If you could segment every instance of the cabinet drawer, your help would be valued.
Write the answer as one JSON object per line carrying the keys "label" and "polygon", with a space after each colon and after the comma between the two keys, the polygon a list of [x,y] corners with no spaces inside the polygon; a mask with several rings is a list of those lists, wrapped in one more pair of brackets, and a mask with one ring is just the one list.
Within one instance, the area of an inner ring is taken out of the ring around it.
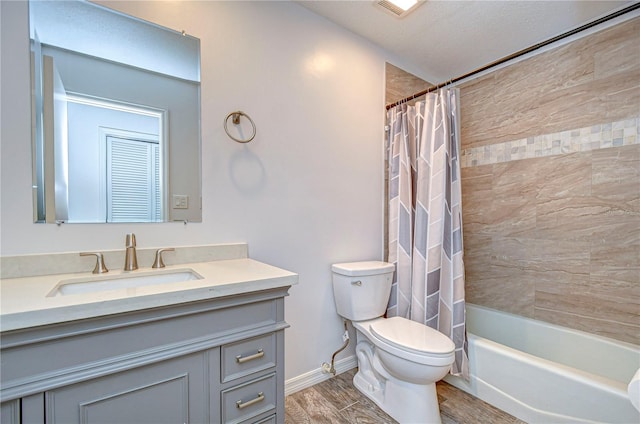
{"label": "cabinet drawer", "polygon": [[254,422],[250,421],[246,423],[248,424],[275,424],[277,423],[276,419],[276,415],[275,414],[266,418],[260,419],[257,421]]}
{"label": "cabinet drawer", "polygon": [[221,365],[221,378],[223,383],[248,375],[252,373],[268,369],[275,366],[276,360],[276,338],[275,334],[271,333],[266,335],[261,336],[226,345],[222,347]]}
{"label": "cabinet drawer", "polygon": [[221,395],[222,399],[222,423],[238,423],[269,411],[275,410],[276,404],[276,379],[275,373],[270,375],[230,389],[223,391]]}

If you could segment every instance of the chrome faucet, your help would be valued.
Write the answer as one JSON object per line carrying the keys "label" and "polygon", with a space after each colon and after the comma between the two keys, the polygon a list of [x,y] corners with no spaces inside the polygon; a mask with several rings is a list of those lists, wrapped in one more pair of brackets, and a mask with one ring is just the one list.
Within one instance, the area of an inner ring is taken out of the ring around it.
{"label": "chrome faucet", "polygon": [[126,246],[125,261],[124,270],[127,271],[137,270],[138,268],[136,250],[136,241],[135,234],[131,233],[126,235]]}

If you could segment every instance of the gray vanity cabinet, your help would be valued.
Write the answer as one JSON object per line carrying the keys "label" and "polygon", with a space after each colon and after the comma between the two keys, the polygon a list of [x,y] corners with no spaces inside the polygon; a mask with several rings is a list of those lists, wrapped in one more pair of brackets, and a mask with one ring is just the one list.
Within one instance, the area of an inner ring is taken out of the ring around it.
{"label": "gray vanity cabinet", "polygon": [[20,412],[21,404],[20,399],[16,399],[16,400],[4,402],[0,405],[0,423],[5,424],[17,424],[21,422]]}
{"label": "gray vanity cabinet", "polygon": [[284,422],[284,380],[283,369],[284,329],[288,326],[284,320],[284,300],[288,287],[143,310],[3,333],[0,343],[2,404],[0,408],[2,423],[55,423],[60,424],[83,423],[229,423],[236,424]]}
{"label": "gray vanity cabinet", "polygon": [[[45,397],[47,423],[62,423],[66,424],[129,423],[169,424],[193,422],[197,423],[206,422],[205,408],[207,403],[208,388],[212,385],[208,378],[208,354],[193,354],[130,370],[47,391]],[[213,357],[218,351],[212,351]]]}

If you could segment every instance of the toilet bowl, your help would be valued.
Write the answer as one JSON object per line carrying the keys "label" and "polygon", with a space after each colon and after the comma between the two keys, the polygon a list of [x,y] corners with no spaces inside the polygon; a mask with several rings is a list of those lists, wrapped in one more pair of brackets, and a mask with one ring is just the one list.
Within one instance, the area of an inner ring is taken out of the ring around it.
{"label": "toilet bowl", "polygon": [[383,318],[389,296],[394,265],[376,261],[339,264],[332,265],[334,293],[338,314],[352,322],[357,334],[356,354],[358,361],[358,371],[354,378],[354,386],[399,423],[441,423],[435,384],[448,373],[455,357],[455,345],[447,336],[425,325],[401,317]]}

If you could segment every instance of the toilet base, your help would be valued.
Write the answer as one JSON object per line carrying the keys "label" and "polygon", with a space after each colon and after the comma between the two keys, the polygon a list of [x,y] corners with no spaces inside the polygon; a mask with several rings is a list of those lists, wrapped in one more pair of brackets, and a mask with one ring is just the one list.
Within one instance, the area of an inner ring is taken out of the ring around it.
{"label": "toilet base", "polygon": [[392,378],[388,379],[382,383],[372,375],[367,375],[367,371],[359,370],[354,377],[353,382],[355,387],[389,415],[401,424],[440,424],[441,420],[435,383],[423,385],[410,383]]}

